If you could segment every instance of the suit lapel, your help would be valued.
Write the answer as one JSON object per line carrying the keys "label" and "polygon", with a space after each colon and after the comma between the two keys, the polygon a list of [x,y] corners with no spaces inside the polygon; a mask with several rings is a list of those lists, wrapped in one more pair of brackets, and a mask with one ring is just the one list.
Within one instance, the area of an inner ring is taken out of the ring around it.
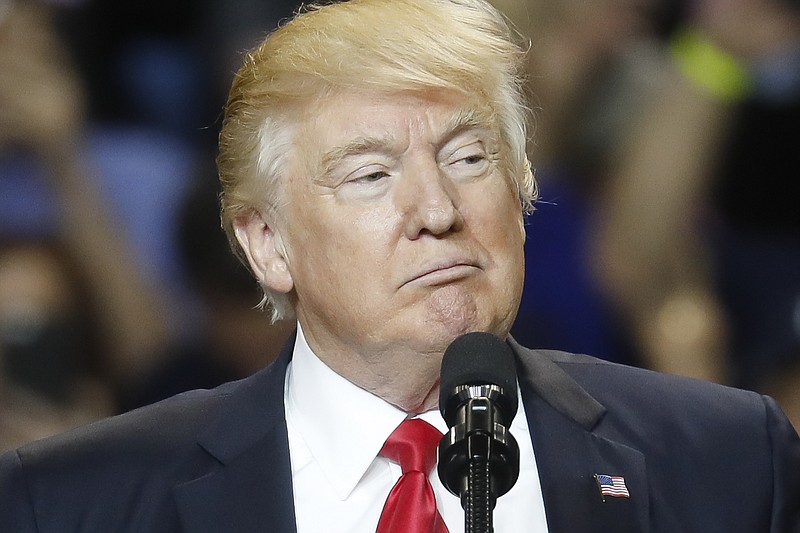
{"label": "suit lapel", "polygon": [[[649,502],[645,461],[642,453],[608,437],[605,408],[591,396],[554,362],[541,353],[526,349],[511,341],[512,346],[518,355],[518,369],[520,385],[539,472],[550,533],[583,533],[607,531],[624,532],[648,532]],[[603,496],[594,475],[622,476],[630,494],[630,498]]]}
{"label": "suit lapel", "polygon": [[243,382],[233,393],[226,406],[200,436],[198,440],[199,445],[218,462],[208,473],[175,487],[174,494],[185,533],[217,533],[221,531],[234,531],[241,533],[270,531],[292,533],[296,531],[287,433],[283,404],[284,379],[293,344],[291,338],[278,359],[269,367]]}

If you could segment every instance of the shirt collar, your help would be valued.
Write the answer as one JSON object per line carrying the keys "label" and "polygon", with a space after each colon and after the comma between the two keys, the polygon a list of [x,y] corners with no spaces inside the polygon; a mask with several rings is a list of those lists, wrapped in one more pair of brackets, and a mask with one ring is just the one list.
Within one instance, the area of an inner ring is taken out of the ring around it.
{"label": "shirt collar", "polygon": [[286,406],[287,422],[295,428],[309,455],[305,458],[292,458],[301,462],[315,461],[340,499],[345,501],[367,471],[389,435],[408,416],[405,412],[352,383],[332,370],[315,355],[307,343],[302,328],[298,325],[290,371],[287,376],[286,391]]}

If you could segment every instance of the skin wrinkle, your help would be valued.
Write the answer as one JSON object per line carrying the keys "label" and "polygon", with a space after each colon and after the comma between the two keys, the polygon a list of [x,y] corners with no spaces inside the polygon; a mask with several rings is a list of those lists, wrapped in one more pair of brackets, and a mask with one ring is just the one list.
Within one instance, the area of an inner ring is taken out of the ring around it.
{"label": "skin wrinkle", "polygon": [[428,303],[433,315],[434,320],[438,320],[446,327],[450,330],[451,334],[455,337],[459,336],[468,332],[466,325],[474,322],[477,315],[477,305],[474,299],[470,295],[463,292],[452,286],[445,286],[438,290],[429,298]]}

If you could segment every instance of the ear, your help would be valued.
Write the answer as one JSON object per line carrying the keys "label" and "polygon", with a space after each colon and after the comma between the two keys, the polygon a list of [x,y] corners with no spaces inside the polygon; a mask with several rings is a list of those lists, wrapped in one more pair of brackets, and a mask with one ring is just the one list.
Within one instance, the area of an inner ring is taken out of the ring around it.
{"label": "ear", "polygon": [[280,234],[274,227],[267,223],[261,213],[252,210],[249,214],[238,217],[234,220],[234,228],[236,237],[247,258],[253,272],[261,285],[274,291],[282,293],[289,293],[293,288],[293,281],[286,258],[286,254]]}

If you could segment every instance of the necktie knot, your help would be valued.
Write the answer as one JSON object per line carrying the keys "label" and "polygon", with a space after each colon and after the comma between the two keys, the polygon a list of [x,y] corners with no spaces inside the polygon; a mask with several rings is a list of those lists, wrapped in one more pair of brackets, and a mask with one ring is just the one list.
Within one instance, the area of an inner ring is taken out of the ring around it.
{"label": "necktie knot", "polygon": [[436,461],[436,450],[442,435],[438,430],[428,423],[420,419],[409,419],[401,423],[388,438],[381,451],[381,455],[398,463],[404,474],[413,471],[418,471],[427,475],[433,467]]}
{"label": "necktie knot", "polygon": [[447,533],[447,528],[436,507],[435,495],[427,476],[435,464],[437,447],[442,435],[437,429],[421,419],[412,419],[402,422],[389,437],[381,450],[381,455],[400,464],[403,474],[392,489],[384,506],[377,528],[377,533]]}

